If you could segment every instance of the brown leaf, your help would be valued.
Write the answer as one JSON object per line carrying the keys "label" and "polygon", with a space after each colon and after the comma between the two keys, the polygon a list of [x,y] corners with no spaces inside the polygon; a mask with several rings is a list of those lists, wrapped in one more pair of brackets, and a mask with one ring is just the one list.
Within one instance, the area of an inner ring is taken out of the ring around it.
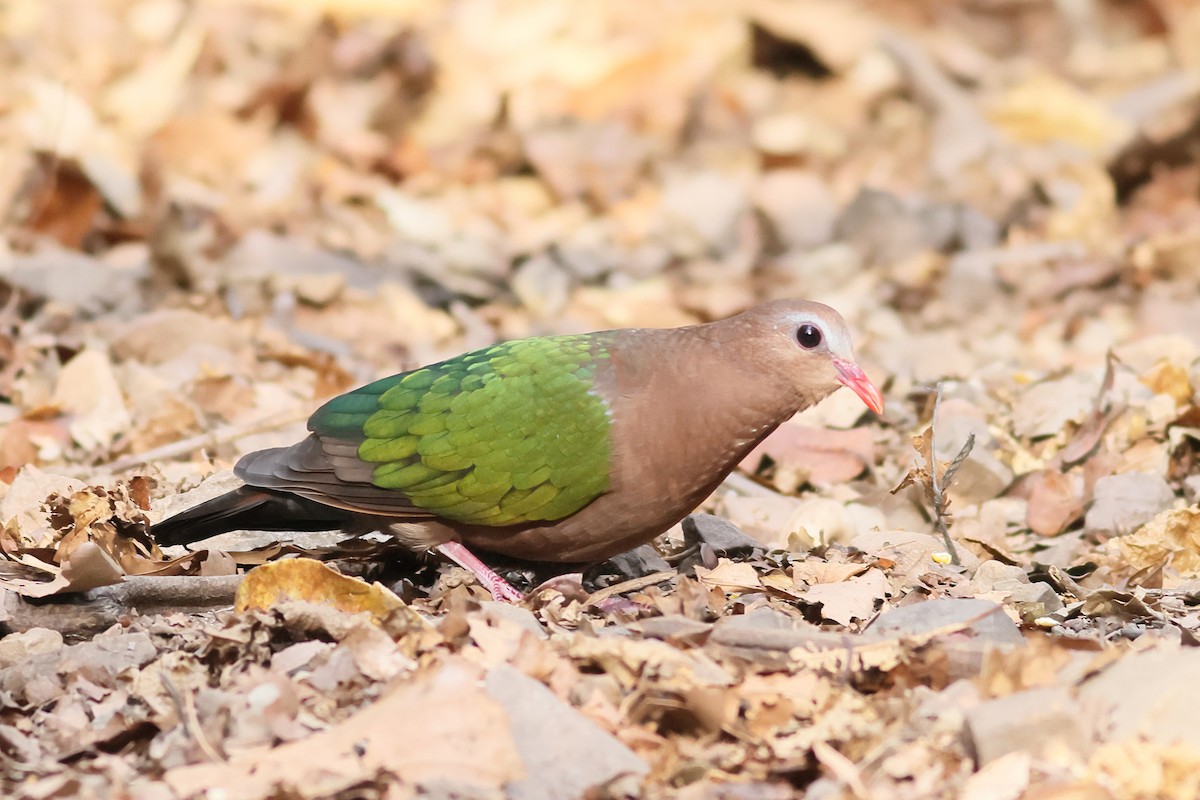
{"label": "brown leaf", "polygon": [[103,199],[86,175],[74,162],[63,160],[53,155],[40,154],[38,158],[38,172],[30,186],[27,201],[30,211],[25,223],[37,233],[54,238],[65,246],[74,249],[80,249],[87,237],[102,219]]}
{"label": "brown leaf", "polygon": [[238,590],[235,605],[238,612],[253,609],[268,610],[277,604],[293,600],[307,601],[327,605],[349,613],[367,612],[378,620],[382,620],[393,610],[404,607],[403,601],[379,583],[368,584],[360,579],[345,576],[319,561],[298,557],[264,564],[250,571]]}
{"label": "brown leaf", "polygon": [[1057,470],[1046,469],[1027,477],[1021,487],[1028,492],[1027,523],[1032,531],[1042,536],[1056,536],[1083,516],[1084,500],[1079,493],[1082,481],[1077,481]]}
{"label": "brown leaf", "polygon": [[1169,567],[1182,577],[1200,577],[1200,509],[1192,507],[1179,510],[1169,510],[1161,513],[1133,533],[1113,539],[1109,545],[1118,574],[1128,575],[1159,567]]}

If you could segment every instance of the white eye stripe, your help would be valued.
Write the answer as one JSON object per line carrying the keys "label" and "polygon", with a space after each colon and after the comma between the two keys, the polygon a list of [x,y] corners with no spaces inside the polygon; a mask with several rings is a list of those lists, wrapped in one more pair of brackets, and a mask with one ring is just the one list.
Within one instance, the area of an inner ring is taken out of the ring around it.
{"label": "white eye stripe", "polygon": [[[817,350],[828,351],[831,355],[850,360],[855,359],[849,333],[844,324],[838,319],[827,319],[819,315],[808,312],[789,314],[780,332],[790,339],[794,347],[798,346],[802,350]],[[813,347],[806,347],[800,340],[800,330],[809,325],[819,331],[821,342]]]}

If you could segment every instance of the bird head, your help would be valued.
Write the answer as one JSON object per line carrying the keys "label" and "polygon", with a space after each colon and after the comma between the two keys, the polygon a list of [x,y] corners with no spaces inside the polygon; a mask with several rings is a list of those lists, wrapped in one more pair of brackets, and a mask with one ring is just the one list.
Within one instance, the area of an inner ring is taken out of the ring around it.
{"label": "bird head", "polygon": [[856,362],[849,331],[842,316],[830,306],[810,301],[784,300],[765,304],[745,312],[746,322],[766,334],[764,342],[771,352],[772,359],[792,381],[797,394],[808,404],[817,402],[844,385],[855,392],[871,410],[880,415],[884,407],[883,397]]}

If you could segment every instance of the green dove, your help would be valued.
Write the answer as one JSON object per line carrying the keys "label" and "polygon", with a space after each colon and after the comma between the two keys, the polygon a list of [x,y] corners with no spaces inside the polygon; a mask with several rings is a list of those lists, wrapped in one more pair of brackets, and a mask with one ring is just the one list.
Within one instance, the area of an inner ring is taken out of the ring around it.
{"label": "green dove", "polygon": [[499,599],[520,597],[471,551],[486,551],[529,560],[582,564],[596,562],[651,540],[693,510],[755,445],[789,417],[847,385],[874,411],[882,412],[882,396],[857,365],[846,324],[834,309],[814,302],[791,300],[766,303],[727,320],[673,329],[629,329],[509,341],[375,382],[329,400],[308,421],[309,437],[294,445],[244,455],[233,471],[246,485],[152,526],[153,537],[162,545],[191,543],[229,530],[380,530],[417,550],[437,550],[473,571]]}

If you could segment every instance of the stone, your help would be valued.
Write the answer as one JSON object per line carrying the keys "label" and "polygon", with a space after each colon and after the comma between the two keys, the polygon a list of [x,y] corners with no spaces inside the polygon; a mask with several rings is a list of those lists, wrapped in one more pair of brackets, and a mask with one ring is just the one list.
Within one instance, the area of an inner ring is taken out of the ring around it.
{"label": "stone", "polygon": [[966,728],[980,766],[1014,752],[1029,752],[1044,753],[1055,743],[1085,757],[1090,749],[1087,729],[1079,719],[1074,700],[1065,688],[1049,687],[1029,690],[987,701],[969,710],[966,716]]}
{"label": "stone", "polygon": [[566,305],[571,284],[570,277],[552,256],[543,253],[532,257],[523,262],[516,270],[510,284],[513,291],[524,307],[536,318],[547,318],[557,316]]}
{"label": "stone", "polygon": [[737,558],[749,557],[756,550],[762,550],[761,544],[727,520],[708,514],[691,514],[683,520],[682,525],[686,542],[690,545],[702,544],[711,548],[713,553],[718,557]]}
{"label": "stone", "polygon": [[32,657],[48,653],[58,652],[63,646],[63,637],[58,631],[42,628],[34,628],[6,636],[0,640],[0,669],[22,662]]}
{"label": "stone", "polygon": [[597,588],[602,588],[629,580],[674,569],[651,544],[646,544],[617,555],[597,565],[586,572],[584,578]]}
{"label": "stone", "polygon": [[518,800],[566,800],[585,796],[592,789],[624,776],[645,774],[650,769],[646,763],[625,745],[560,699],[543,684],[510,666],[504,665],[489,671],[485,681],[486,693],[502,706],[508,716],[512,738],[524,766],[525,778],[506,784],[506,796]]}
{"label": "stone", "polygon": [[766,217],[781,246],[787,249],[808,249],[827,243],[832,235],[837,213],[836,201],[828,187],[819,177],[807,171],[794,169],[768,171],[760,181],[754,192],[755,203]]}
{"label": "stone", "polygon": [[147,270],[144,265],[136,269],[116,268],[83,253],[47,246],[34,253],[15,255],[0,251],[0,280],[31,294],[76,309],[87,318],[109,310],[133,313],[140,305],[139,282],[145,277]]}
{"label": "stone", "polygon": [[1200,650],[1185,649],[1176,651],[1154,651],[1129,654],[1083,684],[1079,691],[1078,703],[1097,736],[1103,741],[1112,743],[1145,740],[1166,746],[1181,743],[1200,748],[1200,728],[1195,723],[1195,711],[1200,705],[1200,683],[1195,678],[1200,672]]}
{"label": "stone", "polygon": [[1175,495],[1168,483],[1160,476],[1148,473],[1131,472],[1099,478],[1093,490],[1094,502],[1085,515],[1085,530],[1112,532],[1119,535],[1133,532],[1175,503]]}
{"label": "stone", "polygon": [[692,258],[714,253],[728,253],[735,248],[737,240],[737,224],[749,206],[746,194],[740,183],[731,177],[717,172],[679,173],[667,178],[662,199],[663,212],[672,234],[672,244],[679,255]]}
{"label": "stone", "polygon": [[900,607],[884,612],[864,632],[882,637],[920,638],[933,633],[937,636],[937,647],[944,656],[946,673],[953,678],[968,678],[978,675],[988,651],[1005,650],[1022,645],[1025,640],[1020,630],[999,605],[989,600],[978,598],[939,598]]}

